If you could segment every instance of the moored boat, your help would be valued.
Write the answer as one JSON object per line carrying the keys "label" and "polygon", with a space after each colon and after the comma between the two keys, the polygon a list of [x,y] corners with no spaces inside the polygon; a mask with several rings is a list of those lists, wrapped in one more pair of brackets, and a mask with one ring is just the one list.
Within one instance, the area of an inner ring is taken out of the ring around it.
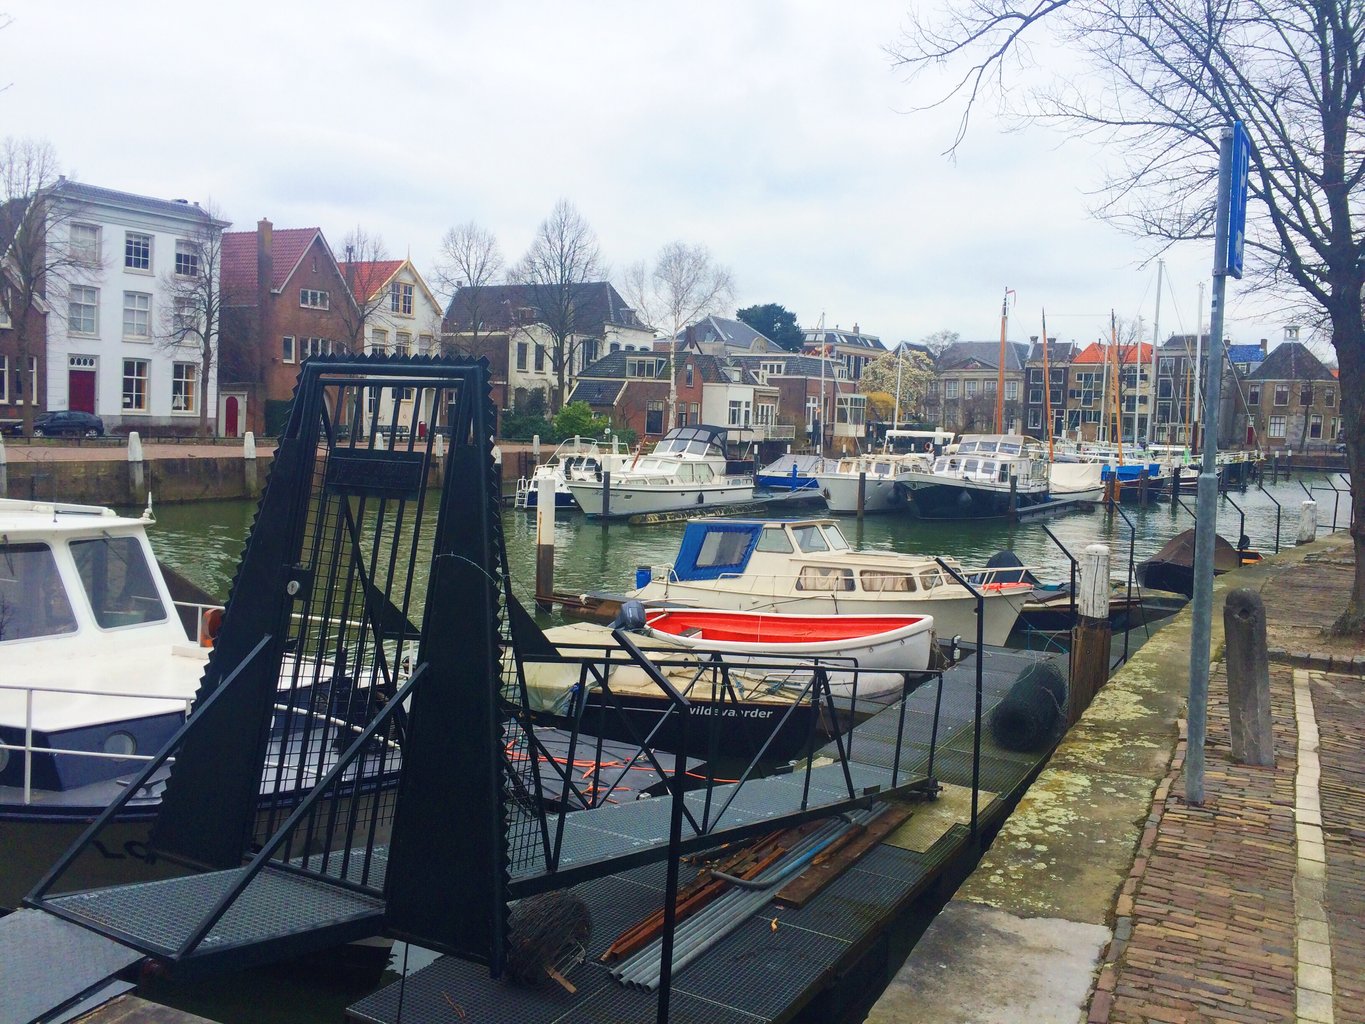
{"label": "moored boat", "polygon": [[840,459],[834,467],[817,475],[820,490],[830,510],[837,513],[852,513],[857,511],[859,487],[863,487],[863,512],[883,511],[904,508],[906,499],[906,490],[896,485],[902,475],[912,467],[926,468],[930,463],[929,458],[919,454],[863,454]]}
{"label": "moored boat", "polygon": [[[907,614],[932,616],[939,637],[977,638],[976,598],[932,557],[881,551],[853,551],[833,518],[785,519],[728,519],[703,517],[689,521],[673,563],[640,568],[643,581],[627,596],[654,605],[828,615]],[[1003,645],[1032,586],[995,570],[963,568],[954,558],[943,558],[954,571],[981,579],[984,643]]]}
{"label": "moored boat", "polygon": [[1009,514],[1011,503],[1018,509],[1045,503],[1050,499],[1049,462],[1044,448],[1037,440],[1020,435],[998,434],[969,434],[963,436],[956,448],[936,458],[930,467],[909,469],[898,481],[910,491],[912,512],[923,518],[945,519],[998,517]]}
{"label": "moored boat", "polygon": [[601,480],[604,458],[597,441],[576,436],[561,443],[546,462],[536,467],[529,478],[518,478],[513,507],[531,510],[538,508],[540,480],[548,478],[554,482],[556,510],[572,510],[578,507],[567,485],[568,479]]}
{"label": "moored boat", "polygon": [[[1173,537],[1152,557],[1137,564],[1135,572],[1139,583],[1146,587],[1174,592],[1192,598],[1194,587],[1195,529],[1188,529]],[[1245,538],[1242,547],[1234,547],[1223,537],[1215,535],[1213,553],[1213,574],[1219,575],[1248,564],[1253,564],[1261,559],[1260,553],[1247,548]]]}
{"label": "moored boat", "polygon": [[753,473],[731,473],[725,450],[726,429],[707,425],[690,425],[670,430],[650,453],[622,461],[612,472],[609,487],[606,479],[568,480],[567,485],[577,503],[586,515],[594,517],[620,517],[751,501],[754,493]]}
{"label": "moored boat", "polygon": [[776,491],[817,490],[819,486],[817,475],[832,468],[837,463],[822,456],[807,453],[784,455],[768,465],[759,469],[755,476],[756,487]]}

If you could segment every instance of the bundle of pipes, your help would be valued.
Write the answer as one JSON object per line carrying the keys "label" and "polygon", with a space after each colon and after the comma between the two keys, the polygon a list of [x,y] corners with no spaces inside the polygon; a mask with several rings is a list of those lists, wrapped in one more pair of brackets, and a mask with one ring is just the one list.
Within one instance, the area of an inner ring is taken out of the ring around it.
{"label": "bundle of pipes", "polygon": [[[695,914],[675,930],[672,968],[675,973],[711,948],[771,901],[774,887],[802,870],[823,851],[838,841],[850,830],[864,828],[887,810],[889,805],[879,801],[864,809],[855,810],[831,819],[792,845],[783,857],[757,878],[749,880],[729,879],[735,887]],[[659,985],[662,969],[662,939],[653,942],[612,969],[611,975],[624,985],[654,992]]]}

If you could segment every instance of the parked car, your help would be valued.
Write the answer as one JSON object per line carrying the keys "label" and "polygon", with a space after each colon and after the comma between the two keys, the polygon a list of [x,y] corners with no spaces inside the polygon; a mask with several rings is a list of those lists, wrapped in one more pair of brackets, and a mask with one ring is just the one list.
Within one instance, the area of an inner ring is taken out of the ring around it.
{"label": "parked car", "polygon": [[90,413],[69,410],[44,412],[35,418],[33,432],[35,437],[68,436],[102,437],[105,432],[104,423],[100,417]]}
{"label": "parked car", "polygon": [[19,437],[23,435],[23,427],[22,420],[4,421],[0,421],[0,435],[6,435]]}

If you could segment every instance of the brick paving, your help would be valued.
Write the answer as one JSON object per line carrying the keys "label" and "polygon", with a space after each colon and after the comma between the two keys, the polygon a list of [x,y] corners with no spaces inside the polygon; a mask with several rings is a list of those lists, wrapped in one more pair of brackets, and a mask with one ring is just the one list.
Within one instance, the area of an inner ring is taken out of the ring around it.
{"label": "brick paving", "polygon": [[[1365,1022],[1365,681],[1356,670],[1365,645],[1320,637],[1319,630],[1334,617],[1349,586],[1350,561],[1335,558],[1306,571],[1278,573],[1263,588],[1272,651],[1271,690],[1276,764],[1270,768],[1231,763],[1225,678],[1221,665],[1211,674],[1204,807],[1190,806],[1183,798],[1185,740],[1182,736],[1169,772],[1157,788],[1131,872],[1116,902],[1114,935],[1097,978],[1088,1017],[1095,1024],[1318,1021]],[[1315,817],[1300,801],[1296,820],[1296,772],[1298,784],[1317,783],[1325,848],[1325,883],[1305,880],[1305,834],[1299,826]],[[1300,739],[1295,706],[1295,664],[1319,668],[1299,675],[1308,681],[1320,741],[1315,752],[1309,731],[1304,772],[1299,772]],[[1308,919],[1313,903],[1304,893],[1321,893],[1330,944],[1330,971],[1313,965],[1325,948],[1312,941],[1323,927]],[[1333,997],[1302,989],[1318,983]]]}

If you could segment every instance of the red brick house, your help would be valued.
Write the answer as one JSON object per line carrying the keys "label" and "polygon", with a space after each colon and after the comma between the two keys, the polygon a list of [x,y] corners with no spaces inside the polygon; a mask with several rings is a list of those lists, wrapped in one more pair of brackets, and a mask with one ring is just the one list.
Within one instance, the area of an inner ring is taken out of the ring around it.
{"label": "red brick house", "polygon": [[269,220],[261,220],[254,232],[224,232],[222,247],[222,285],[224,309],[220,348],[220,430],[226,436],[238,435],[248,429],[261,433],[275,433],[282,427],[301,361],[309,356],[349,351],[350,326],[360,318],[358,310],[333,253],[318,227],[275,230]]}
{"label": "red brick house", "polygon": [[18,229],[28,208],[27,200],[15,200],[0,207],[0,287],[5,293],[0,299],[0,430],[22,422],[25,404],[37,401],[38,411],[43,410],[47,373],[46,341],[47,305],[42,296],[35,296],[24,317],[29,350],[27,360],[21,355],[19,334],[8,311],[25,305],[18,292],[18,277],[12,273],[14,254],[11,250]]}

